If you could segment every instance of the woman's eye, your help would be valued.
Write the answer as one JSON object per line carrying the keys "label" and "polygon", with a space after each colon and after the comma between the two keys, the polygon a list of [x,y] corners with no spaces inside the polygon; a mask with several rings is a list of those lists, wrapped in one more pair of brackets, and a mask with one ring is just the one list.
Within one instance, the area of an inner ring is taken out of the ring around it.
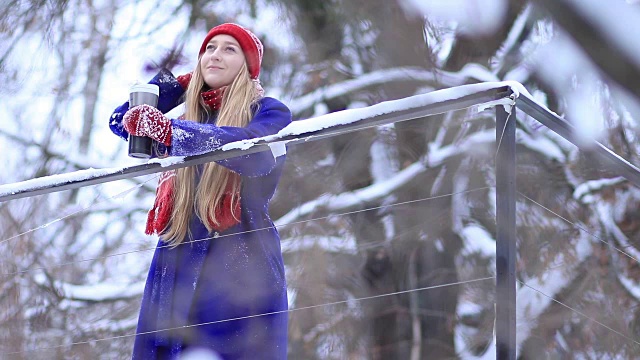
{"label": "woman's eye", "polygon": [[206,46],[206,50],[215,50],[215,46],[211,44],[209,44]]}
{"label": "woman's eye", "polygon": [[234,52],[237,50],[233,47],[230,46],[225,49],[229,52]]}

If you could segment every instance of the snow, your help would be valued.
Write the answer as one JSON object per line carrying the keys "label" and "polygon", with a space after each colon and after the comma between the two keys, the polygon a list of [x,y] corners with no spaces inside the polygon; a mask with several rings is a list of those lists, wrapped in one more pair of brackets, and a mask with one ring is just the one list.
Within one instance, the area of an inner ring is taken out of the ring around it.
{"label": "snow", "polygon": [[357,250],[356,247],[355,239],[351,238],[327,236],[310,236],[296,236],[295,238],[285,239],[281,240],[281,249],[284,254],[307,250],[317,247],[329,252],[355,254]]}
{"label": "snow", "polygon": [[602,100],[599,94],[597,80],[594,74],[590,74],[581,76],[576,89],[566,94],[568,106],[567,111],[567,118],[573,119],[574,125],[573,129],[580,148],[583,149],[596,146],[592,139],[598,139],[607,132],[604,129],[604,123],[602,120],[604,117]]}
{"label": "snow", "polygon": [[565,94],[566,104],[566,114],[576,131],[577,139],[582,147],[593,146],[593,139],[598,139],[604,135],[604,118],[603,101],[598,94],[603,86],[600,80],[598,71],[581,48],[566,34],[560,31],[558,35],[551,41],[540,49],[534,56],[534,66],[544,82],[550,85],[558,94]]}
{"label": "snow", "polygon": [[589,197],[590,194],[601,190],[607,187],[617,185],[627,180],[622,177],[616,177],[614,178],[593,180],[585,182],[576,187],[573,193],[573,198],[584,203],[588,203],[592,202],[593,198]]}
{"label": "snow", "polygon": [[[55,281],[53,285],[63,297],[71,300],[80,301],[98,302],[103,301],[111,301],[125,298],[138,297],[142,295],[145,283],[144,281],[132,284],[128,283],[102,282],[92,285],[79,285],[71,284],[59,281]],[[39,284],[44,285],[48,283],[44,274],[36,274],[33,279]]]}
{"label": "snow", "polygon": [[[463,325],[462,323],[457,323],[455,333],[455,344],[456,350],[459,355],[460,359],[482,359],[491,360],[496,359],[495,352],[496,354],[495,343],[495,333],[491,343],[482,355],[476,356],[470,353],[469,349],[464,346],[467,344],[467,336],[477,332],[477,329]],[[457,307],[456,312],[458,318],[465,316],[472,316],[481,314],[484,308],[478,304],[463,300],[461,300]]]}
{"label": "snow", "polygon": [[[389,101],[363,108],[351,109],[319,116],[315,118],[294,122],[275,135],[235,142],[222,146],[221,150],[225,151],[233,149],[247,149],[259,142],[276,142],[280,139],[287,136],[300,136],[305,134],[340,125],[350,124],[380,115],[389,114],[405,110],[418,108],[446,101],[450,101],[481,92],[508,86],[512,89],[516,97],[520,95],[530,96],[524,87],[519,83],[509,81],[505,82],[494,82],[466,85],[435,91],[398,100]],[[99,177],[120,172],[126,168],[107,168],[103,169],[89,169],[63,174],[53,175],[0,186],[0,196],[8,195],[31,190],[50,187]],[[185,161],[183,157],[169,157],[171,158],[149,160],[150,163],[158,163],[164,167]],[[496,103],[488,104],[494,107]],[[282,144],[278,148],[282,150]]]}
{"label": "snow", "polygon": [[393,127],[391,125],[384,128],[380,128],[377,130],[378,134],[376,138],[370,147],[371,165],[370,169],[374,182],[379,182],[391,178],[398,170],[398,165],[394,163],[394,146],[387,141],[387,132],[393,132]]}
{"label": "snow", "polygon": [[541,134],[535,135],[531,135],[518,129],[516,133],[518,143],[523,145],[527,148],[538,153],[542,154],[545,158],[563,163],[567,160],[565,155],[561,148],[547,137]]}
{"label": "snow", "polygon": [[[516,329],[517,327],[516,345],[519,352],[523,341],[527,339],[531,331],[535,326],[535,322],[551,303],[551,299],[532,289],[537,290],[552,297],[569,284],[576,275],[576,268],[592,253],[591,236],[582,230],[573,247],[576,260],[561,267],[556,267],[548,270],[540,277],[525,281],[526,285],[519,288],[516,295]],[[553,263],[563,263],[563,254],[559,253]]]}
{"label": "snow", "polygon": [[615,257],[617,254],[621,254],[636,262],[640,262],[640,251],[635,248],[629,241],[628,237],[624,233],[618,226],[613,218],[614,212],[610,203],[601,201],[595,203],[595,209],[601,223],[606,230],[619,245],[622,249],[615,246],[612,242],[608,242],[598,239],[609,246],[613,250],[617,250],[611,255]]}
{"label": "snow", "polygon": [[[281,138],[285,136],[299,135],[316,131],[335,126],[350,124],[362,120],[373,117],[411,109],[419,108],[434,104],[459,99],[477,93],[508,86],[512,89],[516,97],[521,93],[528,94],[525,88],[519,83],[509,81],[507,82],[491,82],[476,84],[464,85],[435,91],[402,99],[389,101],[384,102],[364,108],[356,109],[352,109],[336,112],[305,120],[296,121],[282,130],[276,135],[254,140],[252,141],[267,140]],[[227,149],[238,148],[237,145],[228,144]]]}
{"label": "snow", "polygon": [[627,291],[634,297],[640,301],[640,285],[627,277],[622,275],[618,273],[617,275],[620,282]]}
{"label": "snow", "polygon": [[305,203],[290,211],[275,222],[276,226],[286,226],[301,218],[317,212],[318,208],[328,212],[343,211],[379,199],[409,181],[417,174],[424,170],[422,164],[417,163],[408,167],[389,180],[385,181],[351,192],[342,193],[337,195],[332,195],[326,194],[321,196],[314,200]]}
{"label": "snow", "polygon": [[419,174],[430,168],[438,166],[452,157],[465,152],[470,149],[478,149],[480,144],[487,144],[495,142],[495,130],[474,133],[466,139],[458,144],[449,145],[439,149],[432,149],[429,153],[427,158],[420,162],[413,163],[397,173],[392,177],[352,192],[346,192],[336,195],[325,194],[315,199],[305,203],[289,211],[274,223],[279,227],[285,227],[303,217],[319,212],[338,212],[364,206],[366,203],[381,199],[407,183]]}
{"label": "snow", "polygon": [[[376,71],[362,75],[356,79],[346,81],[324,87],[303,96],[295,99],[288,105],[293,114],[299,114],[306,110],[321,104],[323,99],[328,99],[340,96],[360,89],[379,84],[383,84],[392,81],[407,80],[432,82],[436,80],[436,75],[431,71],[427,71],[420,68],[394,68]],[[316,108],[314,112],[322,114],[321,110]]]}
{"label": "snow", "polygon": [[604,36],[608,42],[612,43],[634,62],[637,67],[640,67],[640,48],[638,47],[637,36],[640,32],[640,9],[636,6],[630,6],[620,1],[580,0],[566,0],[572,3],[576,10],[583,15],[596,31]]}
{"label": "snow", "polygon": [[[389,125],[381,126],[376,129],[377,135],[370,147],[370,155],[371,159],[370,172],[374,183],[378,183],[390,179],[398,172],[399,167],[393,159],[397,159],[397,155],[391,139],[394,135],[394,123]],[[395,229],[393,223],[393,219],[391,214],[386,214],[381,221],[384,227],[385,239],[392,239],[395,235]],[[392,203],[396,200],[395,195],[389,195],[383,200],[383,204]]]}
{"label": "snow", "polygon": [[513,106],[515,105],[515,101],[514,99],[504,98],[505,99],[500,99],[480,104],[477,107],[477,112],[481,112],[494,107],[497,106],[503,106],[504,110],[510,115],[512,111]]}
{"label": "snow", "polygon": [[457,308],[457,312],[458,316],[473,315],[482,312],[483,308],[483,307],[475,303],[466,301],[462,301],[458,304]]}
{"label": "snow", "polygon": [[169,157],[161,159],[157,158],[152,159],[148,160],[148,163],[157,163],[161,165],[161,167],[166,167],[177,164],[183,163],[186,157],[182,156],[177,156],[175,157]]}
{"label": "snow", "polygon": [[422,68],[406,67],[385,69],[371,72],[360,76],[356,79],[349,80],[327,86],[293,100],[289,103],[289,107],[293,114],[300,114],[309,109],[314,108],[314,116],[326,114],[320,108],[323,100],[335,98],[341,96],[369,87],[396,81],[416,81],[430,83],[437,83],[449,87],[459,86],[464,84],[469,80],[484,82],[499,82],[499,79],[487,68],[479,64],[469,63],[464,66],[459,72],[452,72],[433,70],[426,70]]}
{"label": "snow", "polygon": [[60,174],[31,179],[16,183],[0,185],[0,196],[10,195],[31,190],[57,186],[69,183],[92,179],[107,175],[114,174],[121,172],[124,168],[112,168],[96,169],[90,168],[85,170],[80,170],[65,174]]}
{"label": "snow", "polygon": [[123,320],[104,319],[92,323],[82,330],[86,332],[93,331],[109,332],[112,333],[121,332],[134,329],[137,327],[138,317],[136,316],[129,319]]}
{"label": "snow", "polygon": [[464,242],[463,254],[467,254],[478,253],[488,258],[495,258],[496,250],[496,242],[488,231],[480,226],[475,224],[470,224],[462,229],[460,235]]}
{"label": "snow", "polygon": [[507,53],[513,49],[516,44],[518,39],[522,33],[526,28],[530,17],[532,12],[532,6],[529,2],[515,20],[505,40],[498,51],[496,55],[496,59],[493,61],[497,64],[504,64],[504,58]]}
{"label": "snow", "polygon": [[427,1],[421,0],[404,0],[403,2],[408,11],[413,10],[418,10],[425,16],[443,20],[455,21],[462,32],[473,35],[493,34],[502,24],[507,10],[507,0],[431,0]]}

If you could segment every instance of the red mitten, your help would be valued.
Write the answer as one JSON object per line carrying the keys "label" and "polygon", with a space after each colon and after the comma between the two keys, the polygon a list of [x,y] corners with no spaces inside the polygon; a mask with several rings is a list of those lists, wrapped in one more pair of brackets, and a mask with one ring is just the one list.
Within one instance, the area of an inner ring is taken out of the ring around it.
{"label": "red mitten", "polygon": [[146,104],[142,104],[129,109],[125,114],[123,118],[123,126],[128,133],[135,136],[144,136],[149,137],[167,146],[171,145],[171,120],[165,116],[160,110]]}

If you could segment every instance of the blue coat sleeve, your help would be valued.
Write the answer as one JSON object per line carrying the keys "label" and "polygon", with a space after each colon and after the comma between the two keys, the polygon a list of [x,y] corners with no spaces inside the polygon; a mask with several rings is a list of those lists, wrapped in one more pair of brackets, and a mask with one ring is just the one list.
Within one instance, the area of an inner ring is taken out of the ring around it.
{"label": "blue coat sleeve", "polygon": [[[180,104],[185,91],[182,88],[180,84],[169,70],[163,69],[153,77],[148,83],[158,85],[159,89],[158,109],[164,113],[167,113]],[[129,103],[128,101],[115,109],[109,120],[109,126],[112,132],[122,138],[128,140],[128,134],[121,123],[124,115],[129,109]]]}
{"label": "blue coat sleeve", "polygon": [[[261,137],[275,134],[291,123],[291,111],[283,104],[274,98],[262,98],[260,107],[249,124],[245,127],[217,126],[213,124],[204,124],[186,120],[172,120],[172,140],[169,152],[169,156],[188,156],[201,154],[215,150],[229,143],[237,141]],[[216,162],[243,176],[262,176],[267,174],[275,167],[276,161],[270,150],[218,161]]]}

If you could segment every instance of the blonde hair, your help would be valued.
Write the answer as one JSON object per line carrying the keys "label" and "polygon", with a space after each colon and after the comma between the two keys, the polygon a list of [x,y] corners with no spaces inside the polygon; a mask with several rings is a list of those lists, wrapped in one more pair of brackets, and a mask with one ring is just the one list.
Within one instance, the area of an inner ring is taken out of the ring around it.
{"label": "blonde hair", "polygon": [[[177,169],[174,180],[173,203],[173,208],[170,221],[161,234],[161,239],[173,247],[179,245],[188,234],[192,211],[199,217],[210,233],[221,223],[215,214],[216,207],[222,206],[222,198],[229,183],[233,185],[232,190],[231,209],[225,209],[233,214],[233,210],[239,201],[240,179],[239,175],[215,163],[211,162],[204,165],[200,180],[196,186],[196,174],[197,168],[195,166]],[[253,117],[252,107],[260,97],[256,84],[251,79],[245,62],[240,71],[224,93],[221,106],[216,122],[217,126],[245,127]],[[212,114],[200,95],[205,87],[205,82],[200,70],[200,58],[185,94],[185,119],[201,123],[207,120]]]}

